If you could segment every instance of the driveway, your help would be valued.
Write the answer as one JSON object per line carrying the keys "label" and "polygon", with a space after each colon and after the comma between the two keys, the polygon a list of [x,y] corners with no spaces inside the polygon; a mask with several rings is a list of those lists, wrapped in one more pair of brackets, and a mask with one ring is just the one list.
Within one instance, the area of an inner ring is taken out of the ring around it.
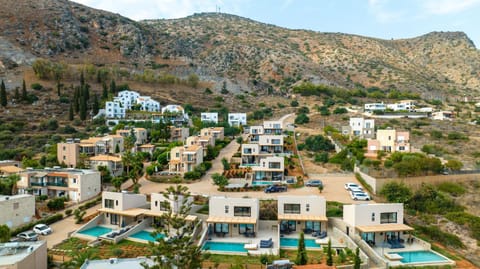
{"label": "driveway", "polygon": [[344,183],[356,183],[361,185],[355,177],[354,173],[343,173],[321,174],[309,174],[310,178],[313,178],[322,180],[324,188],[321,195],[324,196],[327,201],[335,201],[348,204],[353,204],[372,203],[372,201],[356,201],[352,200],[350,194],[344,187]]}
{"label": "driveway", "polygon": [[[81,227],[81,226],[85,224],[75,224],[75,220],[73,214],[70,217],[66,217],[59,221],[50,225],[53,231],[53,233],[49,235],[43,236],[39,236],[39,240],[47,240],[47,248],[51,248],[55,245],[61,243],[65,239],[67,239],[69,234]],[[97,209],[101,208],[101,204],[97,204],[97,205],[93,207],[86,210],[86,216],[96,213]]]}

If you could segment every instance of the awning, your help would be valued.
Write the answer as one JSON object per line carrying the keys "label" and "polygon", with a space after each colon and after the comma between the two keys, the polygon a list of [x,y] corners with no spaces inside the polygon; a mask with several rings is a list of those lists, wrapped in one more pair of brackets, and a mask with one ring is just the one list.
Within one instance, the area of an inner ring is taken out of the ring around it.
{"label": "awning", "polygon": [[386,232],[407,231],[411,231],[415,230],[411,227],[407,225],[403,224],[380,224],[380,225],[360,226],[355,227],[361,232],[367,233],[368,232]]}
{"label": "awning", "polygon": [[258,221],[254,218],[246,217],[210,217],[205,221],[208,223],[221,223],[240,224],[256,224],[257,222]]}
{"label": "awning", "polygon": [[[146,216],[161,217],[165,214],[166,214],[166,212],[156,211],[149,210],[144,213]],[[191,215],[187,215],[185,218],[186,221],[195,221],[197,218],[197,216]]]}
{"label": "awning", "polygon": [[144,214],[149,211],[148,209],[136,208],[129,209],[125,210],[117,210],[106,208],[101,208],[97,210],[100,212],[114,214],[125,216],[134,217]]}
{"label": "awning", "polygon": [[296,214],[279,214],[278,216],[278,220],[287,220],[306,221],[314,221],[327,222],[328,220],[329,219],[325,216],[306,215]]}

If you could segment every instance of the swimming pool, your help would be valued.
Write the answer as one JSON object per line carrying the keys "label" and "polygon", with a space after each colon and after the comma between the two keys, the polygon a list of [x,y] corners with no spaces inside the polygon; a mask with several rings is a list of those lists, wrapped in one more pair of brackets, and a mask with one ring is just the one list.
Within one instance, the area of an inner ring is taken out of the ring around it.
{"label": "swimming pool", "polygon": [[94,227],[78,232],[79,234],[90,235],[88,236],[98,237],[102,235],[106,234],[112,231],[112,229],[106,227],[98,226],[94,226]]}
{"label": "swimming pool", "polygon": [[427,262],[425,263],[432,262],[448,262],[449,260],[431,251],[412,251],[408,252],[396,252],[391,254],[397,254],[404,258],[400,261],[403,263],[410,263]]}
{"label": "swimming pool", "polygon": [[253,181],[252,184],[252,186],[267,186],[272,185],[275,183],[271,181]]}
{"label": "swimming pool", "polygon": [[[280,247],[282,247],[293,248],[291,247],[297,248],[298,246],[298,239],[296,238],[280,238]],[[308,248],[318,248],[322,247],[320,245],[315,243],[315,239],[304,239],[305,243],[305,246]]]}
{"label": "swimming pool", "polygon": [[202,250],[218,251],[227,252],[244,252],[244,253],[248,252],[244,247],[245,243],[222,242],[208,241],[202,246]]}
{"label": "swimming pool", "polygon": [[154,242],[156,241],[156,238],[165,238],[165,235],[161,234],[157,234],[156,237],[153,237],[149,231],[142,230],[142,231],[136,233],[130,236],[130,237],[143,240]]}

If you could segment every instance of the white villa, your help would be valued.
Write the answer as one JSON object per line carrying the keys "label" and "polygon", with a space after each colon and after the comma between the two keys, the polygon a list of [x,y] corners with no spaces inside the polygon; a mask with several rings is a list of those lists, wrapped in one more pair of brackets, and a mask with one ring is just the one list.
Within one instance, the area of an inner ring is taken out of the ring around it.
{"label": "white villa", "polygon": [[202,112],[201,115],[201,121],[204,122],[209,122],[218,123],[218,113],[216,112]]}
{"label": "white villa", "polygon": [[243,126],[247,124],[247,114],[245,113],[229,113],[228,116],[228,122],[230,126]]}
{"label": "white villa", "polygon": [[373,119],[366,119],[362,117],[360,118],[350,118],[349,122],[349,126],[342,126],[342,134],[347,135],[354,136],[352,137],[370,138],[374,138],[375,136],[375,120]]}

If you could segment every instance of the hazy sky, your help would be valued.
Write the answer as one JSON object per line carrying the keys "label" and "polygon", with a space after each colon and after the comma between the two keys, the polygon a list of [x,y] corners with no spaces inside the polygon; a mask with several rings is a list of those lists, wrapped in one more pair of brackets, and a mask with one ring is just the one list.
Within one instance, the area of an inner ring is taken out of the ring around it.
{"label": "hazy sky", "polygon": [[117,13],[135,20],[148,19],[160,19],[179,18],[201,12],[215,12],[218,6],[221,12],[229,13],[284,27],[296,29],[306,29],[324,32],[338,32],[362,35],[387,39],[413,37],[433,31],[463,31],[473,40],[477,47],[480,45],[480,0],[73,0],[88,6]]}

